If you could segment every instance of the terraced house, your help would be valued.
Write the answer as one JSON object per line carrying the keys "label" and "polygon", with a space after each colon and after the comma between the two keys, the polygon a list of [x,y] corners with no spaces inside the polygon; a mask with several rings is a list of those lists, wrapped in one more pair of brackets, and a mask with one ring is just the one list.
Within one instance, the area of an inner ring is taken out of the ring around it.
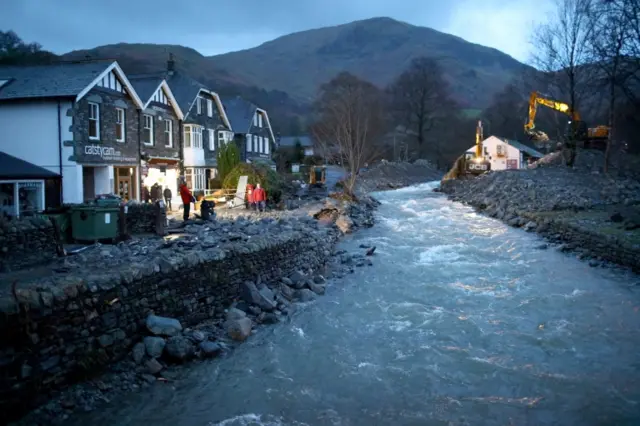
{"label": "terraced house", "polygon": [[224,107],[234,132],[234,138],[240,149],[241,159],[249,163],[262,163],[267,165],[275,170],[275,164],[272,159],[272,152],[274,151],[276,142],[267,112],[252,103],[245,100],[239,97],[224,99]]}
{"label": "terraced house", "polygon": [[130,80],[138,94],[144,103],[144,110],[141,111],[139,119],[140,135],[140,148],[141,184],[149,189],[156,183],[163,189],[169,188],[176,200],[174,204],[178,203],[178,180],[180,175],[181,161],[181,131],[184,115],[165,78],[158,75],[131,75]]}
{"label": "terraced house", "polygon": [[[103,193],[116,193],[126,199],[135,199],[139,197],[138,179],[139,175],[138,110],[145,107],[116,61],[94,61],[23,67],[0,67],[0,150],[6,153],[56,173],[63,178],[56,188],[47,188],[46,204],[77,203]],[[46,191],[43,187],[34,191]]]}
{"label": "terraced house", "polygon": [[197,193],[202,193],[211,187],[209,181],[215,177],[217,172],[217,152],[221,144],[227,143],[233,139],[231,125],[224,110],[218,94],[182,72],[176,70],[174,61],[171,56],[167,64],[166,79],[179,107],[185,113],[182,125],[182,150],[184,174],[188,187]]}

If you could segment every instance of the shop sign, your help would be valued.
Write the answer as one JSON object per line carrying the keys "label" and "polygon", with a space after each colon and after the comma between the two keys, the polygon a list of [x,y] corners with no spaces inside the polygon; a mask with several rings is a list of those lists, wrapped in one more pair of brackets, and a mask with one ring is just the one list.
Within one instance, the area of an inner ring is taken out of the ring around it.
{"label": "shop sign", "polygon": [[19,182],[19,188],[39,188],[42,186],[42,182]]}
{"label": "shop sign", "polygon": [[84,154],[88,156],[98,157],[105,161],[122,162],[137,162],[137,159],[134,157],[129,157],[123,156],[121,152],[112,147],[109,147],[97,145],[85,145],[84,148]]}

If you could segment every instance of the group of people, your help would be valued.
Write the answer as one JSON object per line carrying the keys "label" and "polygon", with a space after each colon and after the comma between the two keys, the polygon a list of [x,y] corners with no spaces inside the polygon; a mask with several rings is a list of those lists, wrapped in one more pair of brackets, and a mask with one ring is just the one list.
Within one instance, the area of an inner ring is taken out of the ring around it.
{"label": "group of people", "polygon": [[267,198],[266,191],[261,187],[260,183],[257,183],[255,188],[250,184],[247,185],[246,190],[246,195],[245,208],[262,212],[266,211],[266,202]]}
{"label": "group of people", "polygon": [[169,187],[165,187],[163,191],[161,186],[156,182],[151,187],[145,186],[143,188],[143,201],[146,203],[154,202],[164,199],[166,206],[168,210],[172,210],[172,205],[171,201],[172,197],[172,192]]}

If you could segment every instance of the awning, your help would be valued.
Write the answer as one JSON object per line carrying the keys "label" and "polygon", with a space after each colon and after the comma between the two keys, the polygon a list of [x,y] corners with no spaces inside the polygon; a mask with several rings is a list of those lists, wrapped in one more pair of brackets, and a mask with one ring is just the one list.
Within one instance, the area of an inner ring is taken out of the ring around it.
{"label": "awning", "polygon": [[51,171],[0,151],[0,179],[10,180],[31,179],[43,179],[60,178],[59,174]]}
{"label": "awning", "polygon": [[149,157],[146,161],[147,164],[152,165],[161,165],[165,166],[170,165],[176,165],[179,163],[179,159],[175,158],[153,157]]}

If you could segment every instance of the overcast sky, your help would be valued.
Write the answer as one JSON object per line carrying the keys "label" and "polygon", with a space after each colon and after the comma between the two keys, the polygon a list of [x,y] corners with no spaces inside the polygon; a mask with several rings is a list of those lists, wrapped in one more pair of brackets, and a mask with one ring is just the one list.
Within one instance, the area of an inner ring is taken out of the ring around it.
{"label": "overcast sky", "polygon": [[205,55],[210,55],[249,48],[283,35],[302,30],[346,23],[366,18],[386,16],[416,25],[426,26],[459,36],[469,41],[497,48],[522,61],[528,60],[530,32],[535,22],[544,19],[550,0],[269,0],[191,0],[187,1],[161,0],[6,0],[0,10],[0,30],[15,30],[26,42],[39,42],[46,49],[58,53],[121,42],[147,42],[165,44],[179,44],[194,48]]}

